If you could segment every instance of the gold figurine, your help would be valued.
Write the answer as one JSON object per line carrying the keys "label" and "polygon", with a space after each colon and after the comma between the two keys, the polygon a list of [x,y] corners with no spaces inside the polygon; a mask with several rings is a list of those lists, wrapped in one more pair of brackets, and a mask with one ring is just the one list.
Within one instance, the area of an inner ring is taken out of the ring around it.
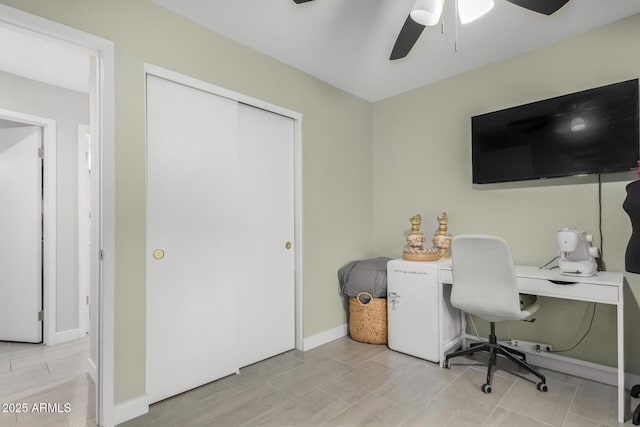
{"label": "gold figurine", "polygon": [[434,235],[432,240],[435,246],[439,247],[439,258],[449,258],[450,256],[451,236],[447,231],[447,226],[448,220],[446,212],[443,212],[442,217],[437,217],[439,225],[438,231]]}
{"label": "gold figurine", "polygon": [[413,261],[431,261],[439,259],[438,249],[434,248],[424,248],[423,244],[425,240],[424,234],[420,230],[422,219],[420,214],[417,214],[410,218],[411,227],[411,231],[407,237],[407,245],[403,251],[403,259]]}

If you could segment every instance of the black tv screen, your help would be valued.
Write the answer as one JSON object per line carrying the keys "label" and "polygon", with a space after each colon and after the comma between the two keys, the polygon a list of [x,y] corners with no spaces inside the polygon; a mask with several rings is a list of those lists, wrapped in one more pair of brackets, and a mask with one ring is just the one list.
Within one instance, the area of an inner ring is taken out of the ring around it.
{"label": "black tv screen", "polygon": [[473,183],[480,184],[515,181],[598,173],[626,171],[637,168],[639,146],[638,79],[635,79],[472,117],[472,155]]}

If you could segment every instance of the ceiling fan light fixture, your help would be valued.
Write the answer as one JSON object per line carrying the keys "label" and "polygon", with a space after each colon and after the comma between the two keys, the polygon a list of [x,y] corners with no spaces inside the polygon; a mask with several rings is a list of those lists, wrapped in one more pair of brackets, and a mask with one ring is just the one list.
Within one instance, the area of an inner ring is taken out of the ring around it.
{"label": "ceiling fan light fixture", "polygon": [[412,19],[419,24],[426,26],[433,26],[438,23],[442,14],[444,0],[416,0],[410,13]]}
{"label": "ceiling fan light fixture", "polygon": [[494,0],[458,0],[458,12],[461,24],[467,24],[476,20],[484,15],[490,11],[494,6]]}

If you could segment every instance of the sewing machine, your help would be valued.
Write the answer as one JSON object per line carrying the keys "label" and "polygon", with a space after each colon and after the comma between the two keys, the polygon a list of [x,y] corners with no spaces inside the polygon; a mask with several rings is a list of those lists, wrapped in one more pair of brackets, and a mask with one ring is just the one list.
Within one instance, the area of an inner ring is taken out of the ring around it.
{"label": "sewing machine", "polygon": [[597,272],[597,265],[595,259],[599,254],[598,247],[591,247],[592,236],[584,232],[575,229],[563,228],[557,232],[558,246],[560,252],[559,267],[562,274],[576,276],[594,276]]}

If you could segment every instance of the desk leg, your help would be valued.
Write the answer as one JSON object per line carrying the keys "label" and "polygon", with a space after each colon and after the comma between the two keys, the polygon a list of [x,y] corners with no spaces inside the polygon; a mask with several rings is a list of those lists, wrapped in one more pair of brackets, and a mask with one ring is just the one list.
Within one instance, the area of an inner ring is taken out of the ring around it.
{"label": "desk leg", "polygon": [[437,285],[438,303],[438,315],[437,319],[438,323],[438,342],[439,364],[440,368],[444,367],[445,354],[444,343],[444,334],[443,330],[444,314],[444,304],[443,300],[444,296],[443,287],[445,285],[438,281]]}
{"label": "desk leg", "polygon": [[625,408],[625,380],[624,357],[624,319],[623,310],[624,306],[623,301],[623,290],[621,286],[619,290],[619,295],[617,309],[617,345],[618,360],[617,364],[618,368],[618,422],[622,423],[624,422]]}

